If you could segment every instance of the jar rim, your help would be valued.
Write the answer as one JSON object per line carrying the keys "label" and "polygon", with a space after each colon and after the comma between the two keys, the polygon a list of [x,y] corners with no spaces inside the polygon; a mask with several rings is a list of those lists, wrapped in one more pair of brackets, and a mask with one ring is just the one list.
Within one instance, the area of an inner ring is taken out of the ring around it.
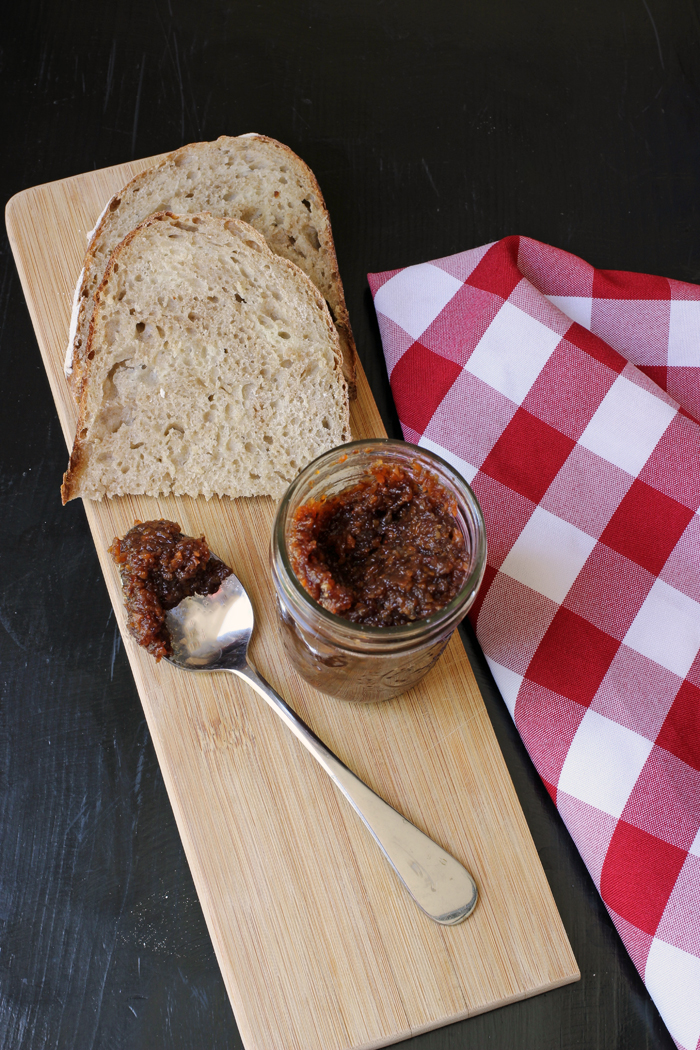
{"label": "jar rim", "polygon": [[[353,638],[367,642],[400,644],[414,641],[416,636],[430,633],[433,628],[440,628],[453,619],[461,619],[460,610],[471,595],[475,595],[482,581],[485,570],[487,553],[485,525],[480,505],[471,488],[463,477],[449,462],[430,450],[398,439],[386,438],[373,438],[356,440],[333,448],[322,454],[305,467],[289,486],[278,508],[273,528],[273,552],[277,552],[284,572],[281,583],[286,583],[285,591],[289,597],[293,596],[301,607],[309,610],[335,631],[341,633],[349,641]],[[338,463],[346,460],[337,458],[374,450],[379,455],[385,450],[393,450],[414,456],[437,468],[440,482],[448,481],[470,513],[476,526],[476,542],[472,544],[472,564],[468,575],[458,593],[441,609],[427,617],[396,626],[377,626],[350,621],[326,609],[311,596],[293,571],[287,550],[285,530],[289,506],[294,496],[313,473],[319,473],[334,457]]]}

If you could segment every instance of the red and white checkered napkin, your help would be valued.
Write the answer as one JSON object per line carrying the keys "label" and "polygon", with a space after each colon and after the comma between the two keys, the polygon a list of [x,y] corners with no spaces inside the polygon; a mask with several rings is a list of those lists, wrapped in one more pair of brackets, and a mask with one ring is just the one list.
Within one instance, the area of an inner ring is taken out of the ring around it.
{"label": "red and white checkered napkin", "polygon": [[700,475],[700,397],[700,287],[647,275],[597,270],[578,258],[526,238],[510,238],[434,262],[369,276],[394,396],[405,438],[435,451],[456,466],[475,491],[486,518],[489,553],[487,573],[471,617],[505,703],[597,886],[627,948],[679,1048],[700,1048]]}

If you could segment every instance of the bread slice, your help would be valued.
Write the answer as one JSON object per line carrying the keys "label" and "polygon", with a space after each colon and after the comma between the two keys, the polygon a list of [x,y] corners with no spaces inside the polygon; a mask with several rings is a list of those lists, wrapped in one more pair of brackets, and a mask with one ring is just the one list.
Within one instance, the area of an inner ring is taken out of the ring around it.
{"label": "bread slice", "polygon": [[343,368],[352,397],[355,389],[355,347],[344,297],[328,215],[319,186],[309,167],[287,147],[272,139],[259,135],[245,135],[186,145],[138,176],[108,202],[91,236],[82,273],[76,287],[66,359],[66,373],[75,396],[79,400],[84,373],[90,324],[94,307],[94,299],[112,252],[127,234],[151,214],[165,210],[180,215],[203,212],[242,219],[262,233],[273,252],[298,264],[325,297],[338,332],[343,356]]}
{"label": "bread slice", "polygon": [[75,442],[62,488],[63,503],[80,495],[92,499],[126,494],[167,495],[280,496],[300,469],[320,453],[350,439],[347,396],[338,337],[322,295],[296,265],[273,254],[260,234],[239,220],[204,215],[179,217],[160,212],[138,225],[115,250],[97,294],[88,347],[88,361]]}

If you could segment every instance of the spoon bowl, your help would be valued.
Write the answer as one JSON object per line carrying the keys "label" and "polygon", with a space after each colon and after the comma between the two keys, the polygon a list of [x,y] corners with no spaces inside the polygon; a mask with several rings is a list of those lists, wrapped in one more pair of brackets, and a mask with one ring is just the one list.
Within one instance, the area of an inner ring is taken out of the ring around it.
{"label": "spoon bowl", "polygon": [[189,670],[234,670],[239,663],[243,666],[247,661],[247,650],[254,626],[254,611],[248,595],[237,577],[233,573],[222,582],[219,589],[211,595],[196,595],[184,600],[165,615],[173,650],[169,661]]}
{"label": "spoon bowl", "polygon": [[254,611],[248,595],[238,578],[231,573],[214,594],[188,597],[166,614],[166,624],[170,633],[173,652],[168,660],[177,666],[193,672],[229,672],[243,678],[270,706],[325,770],[356,811],[408,893],[429,918],[442,925],[454,925],[469,917],[477,902],[478,894],[475,882],[463,865],[391,807],[349,769],[307,726],[254,668],[247,658],[247,651],[254,625]]}

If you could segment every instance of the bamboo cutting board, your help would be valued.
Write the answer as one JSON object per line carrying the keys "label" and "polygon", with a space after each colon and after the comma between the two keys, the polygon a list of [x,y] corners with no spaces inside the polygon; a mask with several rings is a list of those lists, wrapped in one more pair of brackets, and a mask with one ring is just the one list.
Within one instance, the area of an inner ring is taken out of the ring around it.
{"label": "bamboo cutting board", "polygon": [[[85,508],[199,897],[244,1044],[250,1050],[355,1050],[378,1047],[579,979],[578,970],[462,645],[456,634],[436,668],[411,693],[378,705],[350,705],[316,693],[287,664],[277,637],[267,559],[274,504],[268,499],[248,500],[124,497]],[[257,614],[251,660],[320,737],[379,794],[465,864],[477,881],[481,897],[474,915],[457,927],[440,927],[425,917],[407,896],[359,819],[314,761],[258,696],[231,675],[189,675],[142,652],[125,632],[119,580],[106,550],[115,534],[122,535],[135,521],[161,517],[177,520],[186,534],[205,534],[213,549],[232,567],[250,594]],[[14,197],[7,206],[7,229],[68,446],[72,445],[77,412],[62,372],[72,297],[89,233],[108,198],[156,157],[33,188]],[[358,399],[352,406],[352,433],[357,439],[385,433],[361,368]]]}

